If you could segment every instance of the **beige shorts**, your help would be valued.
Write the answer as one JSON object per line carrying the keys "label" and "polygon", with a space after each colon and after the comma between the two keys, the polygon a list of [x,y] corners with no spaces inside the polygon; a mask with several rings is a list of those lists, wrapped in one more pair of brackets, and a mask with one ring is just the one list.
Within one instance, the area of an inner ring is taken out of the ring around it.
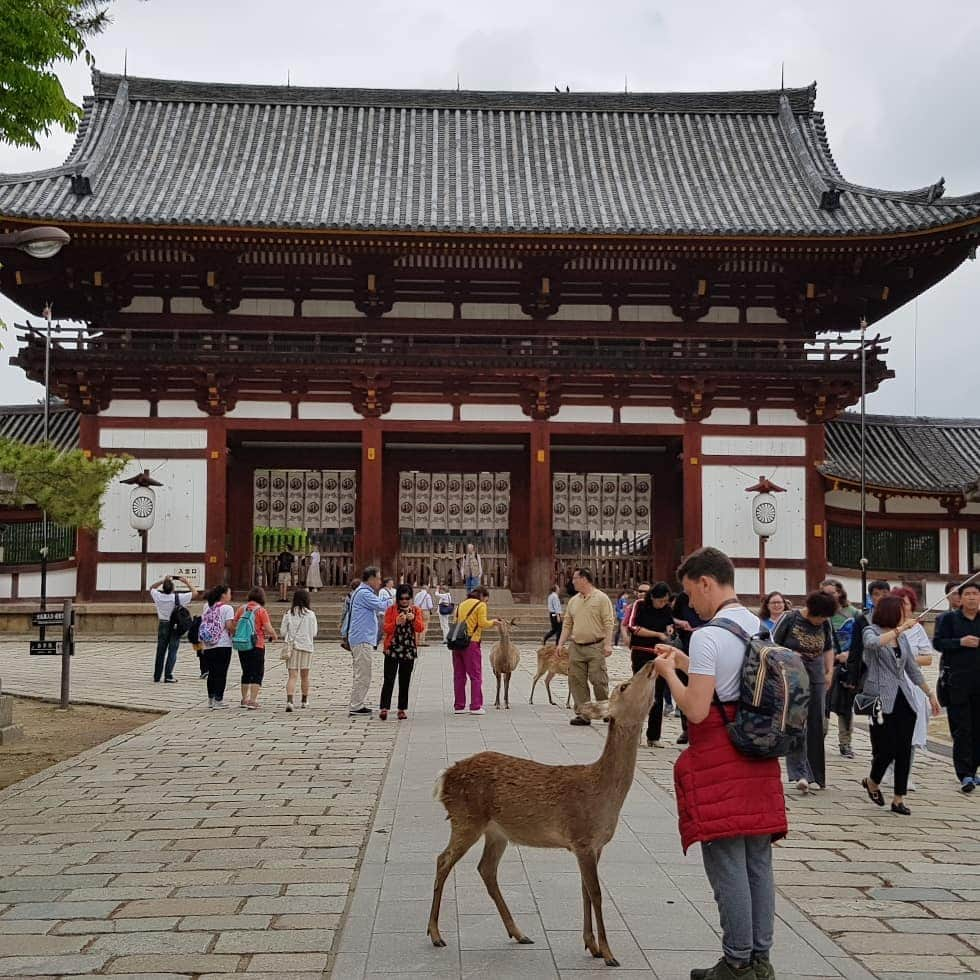
{"label": "beige shorts", "polygon": [[279,572],[278,575],[278,581],[277,579],[279,585],[289,585],[291,582],[291,572]]}

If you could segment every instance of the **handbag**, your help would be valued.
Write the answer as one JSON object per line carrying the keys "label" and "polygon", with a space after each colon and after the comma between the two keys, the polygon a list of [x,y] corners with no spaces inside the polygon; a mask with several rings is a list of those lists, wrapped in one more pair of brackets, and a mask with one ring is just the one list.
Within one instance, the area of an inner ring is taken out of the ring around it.
{"label": "handbag", "polygon": [[483,604],[481,600],[473,608],[467,616],[465,620],[452,624],[449,630],[448,629],[445,643],[450,650],[464,650],[471,644],[470,633],[467,624],[470,617],[479,610],[479,606]]}
{"label": "handbag", "polygon": [[287,639],[284,643],[283,648],[280,653],[280,660],[287,663],[292,657],[295,649],[293,640]]}
{"label": "handbag", "polygon": [[859,715],[877,718],[881,717],[881,701],[879,695],[862,692],[855,694],[853,702],[853,713]]}

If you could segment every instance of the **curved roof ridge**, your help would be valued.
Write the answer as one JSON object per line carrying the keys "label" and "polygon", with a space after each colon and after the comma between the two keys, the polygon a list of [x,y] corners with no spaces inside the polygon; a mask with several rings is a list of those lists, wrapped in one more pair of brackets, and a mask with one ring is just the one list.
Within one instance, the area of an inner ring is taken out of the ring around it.
{"label": "curved roof ridge", "polygon": [[844,181],[839,184],[840,189],[855,193],[903,203],[930,205],[946,205],[951,203],[951,199],[942,199],[945,188],[945,179],[941,176],[938,181],[930,185],[917,189],[901,191],[876,188]]}
{"label": "curved roof ridge", "polygon": [[827,193],[833,190],[833,182],[820,172],[807,149],[805,141],[788,98],[781,94],[779,101],[778,121],[793,161],[815,199],[816,204],[821,205]]}
{"label": "curved roof ridge", "polygon": [[[953,418],[929,416],[910,416],[867,413],[865,417],[866,422],[873,424],[886,424],[908,426],[980,428],[980,418]],[[859,424],[861,416],[858,412],[843,412],[826,424],[833,425],[838,423]]]}
{"label": "curved roof ridge", "polygon": [[340,105],[411,108],[450,108],[571,111],[601,111],[730,114],[748,113],[777,114],[781,95],[789,99],[795,113],[807,114],[813,111],[816,97],[816,82],[804,88],[723,91],[669,92],[626,92],[600,91],[542,92],[515,90],[387,89],[379,88],[295,86],[198,81],[125,76],[93,71],[93,87],[97,99],[114,98],[120,82],[128,81],[132,100]]}

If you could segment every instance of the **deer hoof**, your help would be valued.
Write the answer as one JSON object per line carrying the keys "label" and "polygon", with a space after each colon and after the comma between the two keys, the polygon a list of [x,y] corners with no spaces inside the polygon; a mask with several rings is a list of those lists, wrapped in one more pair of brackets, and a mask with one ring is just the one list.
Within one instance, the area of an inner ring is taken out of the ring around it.
{"label": "deer hoof", "polygon": [[515,938],[518,943],[524,945],[529,945],[534,944],[534,940],[526,936],[520,936]]}
{"label": "deer hoof", "polygon": [[432,943],[434,947],[441,948],[446,947],[446,942],[440,937],[432,937]]}
{"label": "deer hoof", "polygon": [[604,959],[604,961],[607,966],[614,967],[620,967],[620,962],[611,956]]}

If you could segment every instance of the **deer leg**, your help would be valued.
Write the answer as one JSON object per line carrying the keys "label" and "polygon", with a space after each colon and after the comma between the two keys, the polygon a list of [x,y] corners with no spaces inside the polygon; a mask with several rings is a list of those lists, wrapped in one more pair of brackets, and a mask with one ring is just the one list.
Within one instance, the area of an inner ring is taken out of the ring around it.
{"label": "deer leg", "polygon": [[433,892],[433,898],[427,932],[434,946],[443,948],[446,944],[439,931],[438,922],[442,893],[446,879],[453,867],[465,854],[480,836],[482,830],[468,826],[464,828],[454,822],[449,843],[437,860],[436,874]]}
{"label": "deer leg", "polygon": [[516,924],[500,890],[497,879],[497,869],[508,843],[507,838],[500,834],[488,830],[485,835],[485,844],[483,854],[478,865],[478,870],[486,886],[488,893],[496,906],[509,936],[521,944],[533,944],[533,940],[524,935]]}
{"label": "deer leg", "polygon": [[501,678],[501,674],[496,672],[496,691],[495,708],[500,709]]}
{"label": "deer leg", "polygon": [[582,892],[584,913],[583,940],[587,951],[595,958],[600,958],[602,954],[600,953],[595,941],[595,937],[593,929],[592,906],[590,896],[583,877],[581,884]]}
{"label": "deer leg", "polygon": [[545,678],[545,683],[548,695],[549,700],[549,704],[555,705],[550,688],[550,684],[551,680],[555,675],[554,673],[549,671]]}
{"label": "deer leg", "polygon": [[504,677],[504,697],[505,709],[509,710],[509,687],[511,676],[508,672]]}
{"label": "deer leg", "polygon": [[544,674],[544,670],[539,669],[535,676],[533,680],[529,698],[529,704],[533,704],[533,696],[535,687],[540,677]]}
{"label": "deer leg", "polygon": [[[619,966],[619,962],[615,958],[609,947],[606,935],[602,913],[602,896],[597,871],[597,855],[588,849],[576,853],[579,864],[584,889],[587,889],[594,914],[598,941],[598,955],[602,957],[608,966]],[[594,951],[593,956],[597,955]]]}

